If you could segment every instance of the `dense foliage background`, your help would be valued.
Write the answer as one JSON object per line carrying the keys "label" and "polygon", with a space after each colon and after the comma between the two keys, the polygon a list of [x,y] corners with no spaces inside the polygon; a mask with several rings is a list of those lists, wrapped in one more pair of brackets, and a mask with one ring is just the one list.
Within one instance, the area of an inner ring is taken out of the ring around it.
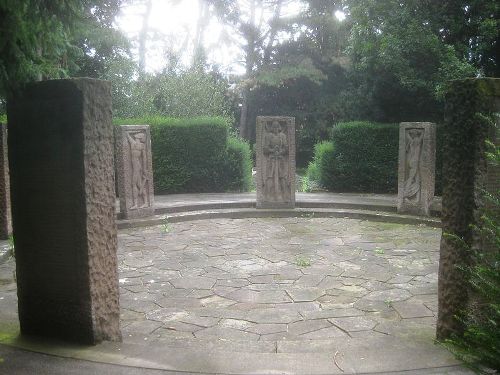
{"label": "dense foliage background", "polygon": [[[328,128],[340,121],[364,120],[381,122],[420,121],[441,121],[443,107],[441,91],[444,82],[450,79],[478,75],[499,76],[498,55],[499,6],[495,0],[415,0],[401,1],[342,0],[203,0],[192,51],[166,51],[163,71],[149,74],[145,69],[146,51],[151,42],[163,39],[166,45],[169,37],[147,27],[152,0],[0,0],[0,114],[4,113],[7,96],[26,82],[57,77],[86,76],[112,80],[115,115],[123,117],[158,115],[179,117],[190,116],[222,116],[230,118],[242,137],[253,142],[255,117],[259,115],[291,115],[297,118],[298,164],[304,166],[311,160],[315,143],[328,138]],[[201,43],[206,17],[215,17],[236,35],[243,57],[244,75],[224,76],[217,66],[207,64],[206,54],[210,47]],[[121,6],[135,5],[144,25],[135,39],[126,38],[116,27],[115,20]],[[294,2],[302,4],[304,11],[292,16],[283,13],[284,5]],[[182,62],[183,52],[195,54],[189,66]],[[264,22],[258,16],[260,9],[273,15]],[[343,12],[344,20],[337,19],[336,12]],[[131,54],[131,47],[139,52]]]}

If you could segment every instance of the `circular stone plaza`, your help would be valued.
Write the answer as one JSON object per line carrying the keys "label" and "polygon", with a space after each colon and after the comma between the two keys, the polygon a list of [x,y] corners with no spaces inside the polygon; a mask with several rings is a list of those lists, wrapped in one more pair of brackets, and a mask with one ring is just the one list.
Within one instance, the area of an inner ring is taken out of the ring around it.
{"label": "circular stone plaza", "polygon": [[[439,219],[396,214],[396,196],[340,194],[297,194],[297,208],[293,210],[255,210],[255,194],[211,194],[156,196],[156,215],[148,219],[118,220],[118,252],[122,342],[108,342],[88,347],[19,336],[14,259],[4,256],[0,265],[0,356],[15,359],[3,362],[4,373],[97,374],[154,374],[183,373],[230,374],[469,374],[445,348],[434,343],[437,311],[437,291],[439,248],[441,233]],[[434,202],[433,212],[439,214],[440,202]]]}

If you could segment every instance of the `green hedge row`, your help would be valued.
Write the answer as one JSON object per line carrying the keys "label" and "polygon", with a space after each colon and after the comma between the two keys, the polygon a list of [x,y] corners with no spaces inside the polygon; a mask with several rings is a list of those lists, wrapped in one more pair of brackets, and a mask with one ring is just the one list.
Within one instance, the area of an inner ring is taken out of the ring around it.
{"label": "green hedge row", "polygon": [[[309,178],[318,181],[322,187],[330,191],[341,192],[386,193],[397,193],[399,124],[384,124],[368,122],[348,122],[339,124],[331,130],[331,142],[324,142],[316,145],[313,162],[309,165],[307,174]],[[438,125],[437,138],[436,185],[436,195],[441,193],[441,151],[442,138],[440,129]]]}
{"label": "green hedge row", "polygon": [[227,119],[216,117],[203,117],[179,119],[160,117],[149,117],[145,118],[125,119],[115,120],[115,125],[138,124],[150,124],[152,151],[154,187],[156,193],[185,193],[208,192],[241,191],[249,191],[251,182],[251,168],[252,164],[249,144],[237,138],[228,135],[229,125]]}

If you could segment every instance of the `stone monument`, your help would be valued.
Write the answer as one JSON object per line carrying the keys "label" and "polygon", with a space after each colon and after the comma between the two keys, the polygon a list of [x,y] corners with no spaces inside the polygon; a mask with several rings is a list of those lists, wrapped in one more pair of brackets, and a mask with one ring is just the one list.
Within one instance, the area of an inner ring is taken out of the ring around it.
{"label": "stone monument", "polygon": [[116,160],[118,189],[118,193],[120,200],[120,211],[123,217],[127,219],[138,218],[153,215],[154,211],[153,200],[154,202],[150,130],[148,125],[124,125],[116,128],[115,133]]}
{"label": "stone monument", "polygon": [[11,219],[10,194],[9,172],[8,161],[7,134],[7,124],[0,124],[0,239],[6,240],[12,232]]}
{"label": "stone monument", "polygon": [[[445,90],[445,115],[443,129],[443,167],[442,226],[443,235],[441,239],[439,267],[437,337],[440,341],[463,333],[463,323],[456,317],[460,312],[472,307],[474,314],[470,319],[481,319],[481,304],[476,304],[475,292],[468,283],[461,267],[474,266],[495,257],[499,250],[497,245],[474,228],[481,225],[485,210],[498,210],[498,206],[485,199],[485,191],[497,197],[500,186],[500,166],[487,157],[486,139],[498,147],[500,143],[500,78],[475,78],[450,81]],[[482,257],[473,256],[474,251],[481,251]]]}
{"label": "stone monument", "polygon": [[295,118],[291,117],[258,116],[256,126],[256,152],[257,174],[256,182],[257,198],[257,208],[295,208]]}
{"label": "stone monument", "polygon": [[434,196],[435,178],[436,129],[435,123],[425,122],[404,122],[400,124],[399,137],[399,156],[398,179],[398,204],[397,208],[399,213],[407,213],[430,216],[430,207]]}
{"label": "stone monument", "polygon": [[28,85],[8,102],[7,110],[9,122],[9,152],[13,225],[16,238],[16,270],[18,290],[18,306],[21,334],[54,337],[81,344],[95,344],[103,340],[121,340],[119,321],[120,316],[117,262],[117,232],[115,220],[115,201],[112,108],[110,82],[82,78],[44,81]]}

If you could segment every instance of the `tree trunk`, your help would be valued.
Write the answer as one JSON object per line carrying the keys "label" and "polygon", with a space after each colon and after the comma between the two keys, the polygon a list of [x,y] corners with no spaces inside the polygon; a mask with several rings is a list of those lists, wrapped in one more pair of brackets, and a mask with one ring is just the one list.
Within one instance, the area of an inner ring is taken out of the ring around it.
{"label": "tree trunk", "polygon": [[249,139],[248,123],[247,119],[248,113],[248,89],[244,86],[242,93],[242,106],[241,108],[240,119],[239,136],[243,139]]}
{"label": "tree trunk", "polygon": [[141,76],[145,73],[146,59],[146,49],[147,39],[149,27],[149,19],[152,7],[152,0],[146,0],[146,9],[143,18],[142,28],[139,35],[139,73]]}

